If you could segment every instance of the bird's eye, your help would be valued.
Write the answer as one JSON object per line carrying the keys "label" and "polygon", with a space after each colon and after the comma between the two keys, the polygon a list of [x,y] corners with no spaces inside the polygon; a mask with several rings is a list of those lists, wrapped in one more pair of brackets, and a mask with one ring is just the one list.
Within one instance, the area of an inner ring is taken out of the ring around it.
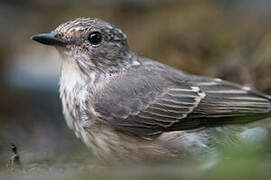
{"label": "bird's eye", "polygon": [[88,39],[90,43],[94,45],[98,45],[102,40],[102,36],[100,32],[93,32],[89,34]]}

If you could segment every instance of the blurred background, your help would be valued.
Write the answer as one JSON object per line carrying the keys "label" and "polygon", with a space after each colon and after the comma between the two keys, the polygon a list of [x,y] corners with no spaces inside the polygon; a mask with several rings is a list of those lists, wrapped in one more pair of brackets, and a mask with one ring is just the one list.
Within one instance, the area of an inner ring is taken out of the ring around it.
{"label": "blurred background", "polygon": [[67,168],[78,169],[84,164],[84,168],[91,169],[95,161],[91,153],[74,135],[72,131],[68,129],[62,115],[62,111],[58,93],[58,82],[61,62],[56,51],[53,47],[47,47],[30,40],[31,35],[51,31],[61,23],[79,17],[97,17],[107,21],[121,28],[128,36],[129,45],[137,54],[158,60],[163,63],[188,72],[203,75],[217,77],[254,87],[267,93],[271,94],[271,1],[267,0],[134,0],[105,0],[93,1],[79,0],[75,1],[69,0],[0,0],[0,152],[0,176],[6,169],[6,165],[12,154],[9,147],[12,143],[18,147],[21,155],[21,161],[28,169],[42,173],[42,169],[51,172],[56,172],[60,174]]}

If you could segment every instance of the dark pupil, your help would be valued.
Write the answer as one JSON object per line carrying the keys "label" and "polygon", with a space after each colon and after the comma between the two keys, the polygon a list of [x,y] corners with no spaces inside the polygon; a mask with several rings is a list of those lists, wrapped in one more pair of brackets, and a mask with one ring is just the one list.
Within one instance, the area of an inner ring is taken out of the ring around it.
{"label": "dark pupil", "polygon": [[97,32],[93,32],[89,35],[88,39],[90,43],[96,45],[100,43],[102,39],[102,37],[101,33]]}

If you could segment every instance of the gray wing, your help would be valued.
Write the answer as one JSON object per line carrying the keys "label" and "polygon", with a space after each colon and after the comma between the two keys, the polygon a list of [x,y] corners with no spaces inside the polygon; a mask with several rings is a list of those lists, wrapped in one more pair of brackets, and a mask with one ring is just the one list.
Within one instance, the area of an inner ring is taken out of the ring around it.
{"label": "gray wing", "polygon": [[243,123],[261,119],[270,115],[270,99],[263,94],[235,84],[215,79],[187,75],[173,71],[168,72],[168,69],[164,69],[159,67],[146,66],[131,70],[113,81],[108,82],[96,95],[94,101],[94,108],[99,116],[99,119],[113,127],[117,130],[125,133],[147,138],[154,137],[164,132],[179,130],[188,130],[198,128],[213,126],[219,126],[229,124]]}

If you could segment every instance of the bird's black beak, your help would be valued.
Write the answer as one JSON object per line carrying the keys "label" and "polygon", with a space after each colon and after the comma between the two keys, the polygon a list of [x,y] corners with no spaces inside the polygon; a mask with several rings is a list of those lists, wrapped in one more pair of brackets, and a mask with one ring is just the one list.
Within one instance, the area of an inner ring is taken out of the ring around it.
{"label": "bird's black beak", "polygon": [[50,45],[59,46],[63,46],[67,45],[67,41],[65,41],[62,39],[58,37],[57,37],[55,33],[43,33],[41,34],[33,35],[31,38],[31,39],[43,44]]}

